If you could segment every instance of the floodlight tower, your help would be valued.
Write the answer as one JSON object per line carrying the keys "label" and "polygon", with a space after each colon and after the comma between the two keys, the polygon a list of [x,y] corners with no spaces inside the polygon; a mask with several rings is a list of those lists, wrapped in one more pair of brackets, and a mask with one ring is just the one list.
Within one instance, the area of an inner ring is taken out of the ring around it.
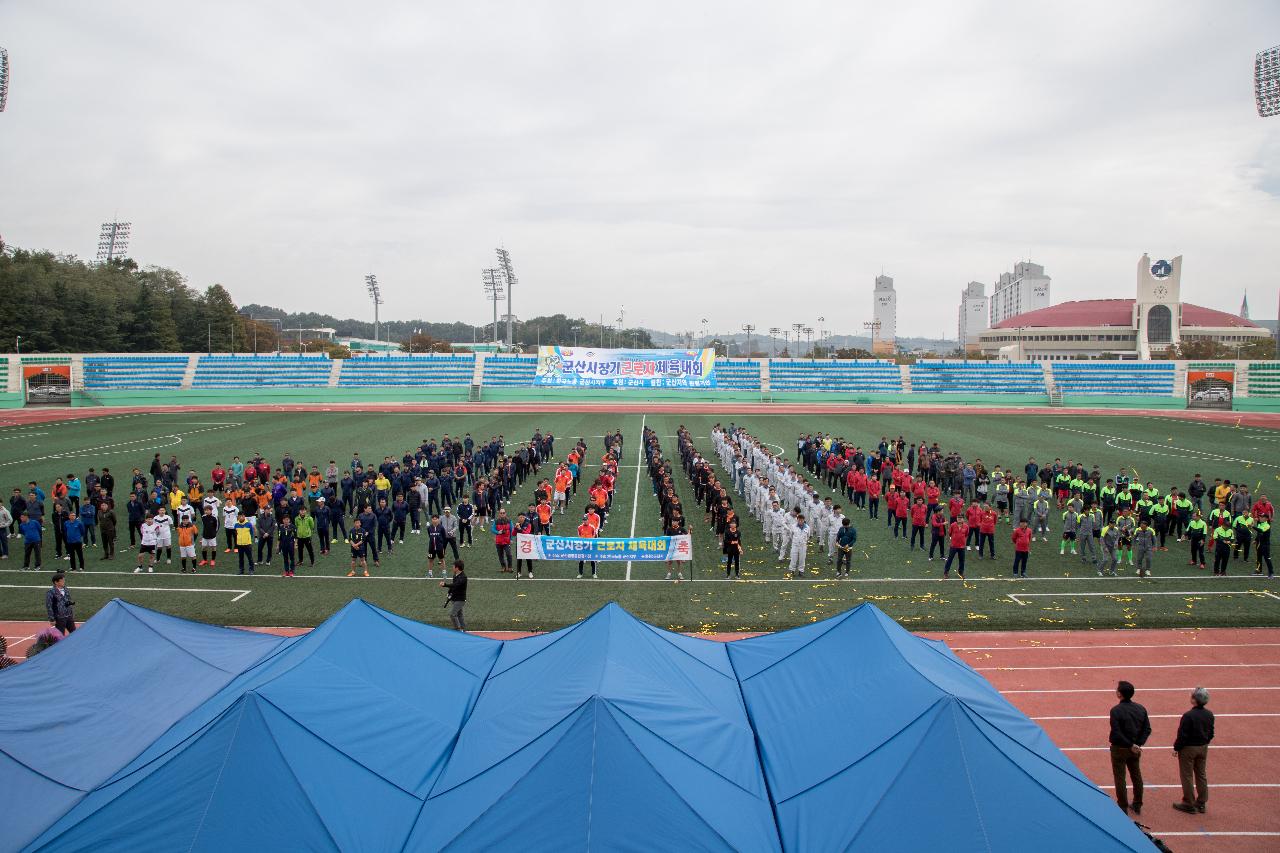
{"label": "floodlight tower", "polygon": [[0,46],[0,112],[4,112],[7,101],[8,81],[9,75],[9,62],[7,50]]}
{"label": "floodlight tower", "polygon": [[374,341],[379,342],[380,329],[379,306],[384,303],[381,297],[379,284],[375,274],[369,274],[365,276],[366,288],[373,304],[375,315],[375,330]]}
{"label": "floodlight tower", "polygon": [[97,261],[109,263],[115,258],[124,256],[127,249],[132,223],[113,221],[102,224],[100,234],[97,252]]}
{"label": "floodlight tower", "polygon": [[752,333],[756,330],[756,326],[749,324],[744,324],[742,328],[747,337],[747,350],[746,355],[749,359],[753,350],[751,346],[751,339]]}
{"label": "floodlight tower", "polygon": [[1280,115],[1280,45],[1256,54],[1255,63],[1255,98],[1258,114],[1262,117],[1271,117]]}
{"label": "floodlight tower", "polygon": [[782,330],[778,327],[772,327],[768,330],[771,337],[771,357],[776,357],[776,336],[781,333]]}
{"label": "floodlight tower", "polygon": [[505,281],[507,301],[507,346],[511,347],[513,342],[512,309],[512,292],[517,282],[517,278],[514,272],[509,252],[500,246],[496,251],[498,266]]}
{"label": "floodlight tower", "polygon": [[498,342],[498,301],[503,294],[504,284],[502,270],[498,268],[487,268],[482,271],[482,280],[484,289],[489,298],[493,300],[493,342]]}
{"label": "floodlight tower", "polygon": [[807,326],[802,329],[806,336],[810,357],[813,358],[813,350],[812,337],[814,330],[812,327]]}

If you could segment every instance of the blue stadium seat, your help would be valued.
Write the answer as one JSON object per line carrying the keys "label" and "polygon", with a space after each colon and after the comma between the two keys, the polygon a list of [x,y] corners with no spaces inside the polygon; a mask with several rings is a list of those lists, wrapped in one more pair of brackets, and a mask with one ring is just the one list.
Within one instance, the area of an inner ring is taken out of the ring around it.
{"label": "blue stadium seat", "polygon": [[770,360],[770,391],[872,392],[902,393],[901,373],[895,363],[881,360],[828,361]]}
{"label": "blue stadium seat", "polygon": [[1041,364],[1033,362],[946,361],[922,361],[909,366],[909,373],[913,393],[942,393],[1047,394],[1047,389]]}
{"label": "blue stadium seat", "polygon": [[1065,361],[1052,363],[1054,382],[1064,395],[1097,395],[1120,396],[1151,395],[1174,396],[1175,365],[1170,362],[1140,362],[1116,361],[1108,362]]}
{"label": "blue stadium seat", "polygon": [[206,355],[199,358],[192,388],[312,387],[327,386],[332,363],[326,355],[282,355]]}
{"label": "blue stadium seat", "polygon": [[180,388],[188,361],[188,355],[141,355],[137,356],[86,356],[83,360],[83,383],[86,390],[139,389],[144,390],[155,389],[159,390]]}
{"label": "blue stadium seat", "polygon": [[432,355],[381,356],[377,355],[357,357],[346,360],[339,379],[339,387],[386,387],[395,386],[418,387],[448,387],[469,386],[473,378],[474,358],[473,354],[459,355]]}
{"label": "blue stadium seat", "polygon": [[483,385],[487,387],[529,387],[534,384],[537,362],[537,356],[497,355],[489,355],[484,362]]}
{"label": "blue stadium seat", "polygon": [[751,360],[741,360],[717,359],[715,365],[718,389],[734,391],[759,391],[761,387],[760,368],[759,362]]}

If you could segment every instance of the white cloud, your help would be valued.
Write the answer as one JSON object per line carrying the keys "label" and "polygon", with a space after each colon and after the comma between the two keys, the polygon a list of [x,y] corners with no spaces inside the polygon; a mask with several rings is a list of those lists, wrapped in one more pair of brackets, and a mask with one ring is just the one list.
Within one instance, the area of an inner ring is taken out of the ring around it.
{"label": "white cloud", "polygon": [[14,63],[9,110],[0,117],[0,227],[12,244],[91,254],[98,224],[116,213],[134,222],[134,257],[184,271],[198,287],[220,280],[237,300],[363,316],[363,273],[377,271],[392,315],[484,321],[488,313],[478,277],[499,239],[511,250],[522,280],[515,311],[614,315],[624,303],[629,321],[675,330],[704,315],[722,330],[826,318],[840,332],[857,333],[870,312],[870,281],[884,267],[899,283],[901,334],[953,335],[959,289],[970,280],[990,281],[1028,253],[1053,275],[1056,300],[1127,294],[1137,254],[1186,255],[1186,299],[1231,308],[1247,286],[1263,312],[1275,287],[1271,250],[1280,227],[1280,120],[1259,120],[1252,108],[1252,55],[1280,39],[1280,8],[1272,2],[1159,4],[649,4],[600,8],[579,4],[102,3],[52,1],[0,6],[0,31]]}

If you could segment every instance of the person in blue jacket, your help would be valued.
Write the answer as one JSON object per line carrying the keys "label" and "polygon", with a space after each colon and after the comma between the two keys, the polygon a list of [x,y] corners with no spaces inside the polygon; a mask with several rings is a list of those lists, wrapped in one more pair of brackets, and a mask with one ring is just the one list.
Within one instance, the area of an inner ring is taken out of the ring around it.
{"label": "person in blue jacket", "polygon": [[84,551],[85,525],[78,515],[67,515],[64,524],[64,536],[68,559],[70,560],[70,570],[84,570]]}
{"label": "person in blue jacket", "polygon": [[42,526],[39,521],[30,517],[27,513],[23,513],[20,517],[19,529],[23,537],[24,543],[24,559],[23,570],[31,568],[32,555],[34,555],[34,569],[42,569],[42,539],[43,535]]}
{"label": "person in blue jacket", "polygon": [[81,506],[79,512],[79,517],[85,528],[86,535],[85,539],[88,544],[93,545],[97,545],[96,527],[97,529],[97,509],[92,500],[86,500]]}

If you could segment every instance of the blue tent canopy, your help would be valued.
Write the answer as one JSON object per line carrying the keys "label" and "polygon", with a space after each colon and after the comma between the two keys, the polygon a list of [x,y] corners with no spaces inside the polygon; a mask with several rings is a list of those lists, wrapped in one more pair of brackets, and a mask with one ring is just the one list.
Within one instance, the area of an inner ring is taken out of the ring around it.
{"label": "blue tent canopy", "polygon": [[[913,637],[870,604],[802,629],[725,644],[666,632],[641,622],[613,603],[562,631],[503,643],[404,620],[357,599],[305,637],[235,650],[245,632],[191,626],[224,633],[186,665],[202,673],[186,706],[127,746],[84,740],[73,762],[95,766],[74,797],[56,798],[18,834],[0,834],[0,848],[41,850],[296,849],[371,850],[465,850],[518,845],[525,849],[750,850],[1148,850],[1149,842],[1039,729],[942,644]],[[153,622],[170,618],[115,603],[72,638],[25,665],[0,672],[0,695],[24,669],[51,671],[92,653],[115,674],[78,688],[82,694],[147,679],[105,630],[96,629],[101,651],[89,651],[96,622],[142,612]],[[47,733],[44,711],[58,705],[33,674],[23,679],[26,702],[0,721],[0,752],[7,758]],[[0,767],[0,784],[33,786],[28,769],[11,758]],[[172,688],[142,695],[144,707],[174,701]],[[72,772],[49,761],[35,769],[45,779]],[[35,784],[33,799],[45,800],[49,789]],[[156,629],[150,644],[173,645]]]}

